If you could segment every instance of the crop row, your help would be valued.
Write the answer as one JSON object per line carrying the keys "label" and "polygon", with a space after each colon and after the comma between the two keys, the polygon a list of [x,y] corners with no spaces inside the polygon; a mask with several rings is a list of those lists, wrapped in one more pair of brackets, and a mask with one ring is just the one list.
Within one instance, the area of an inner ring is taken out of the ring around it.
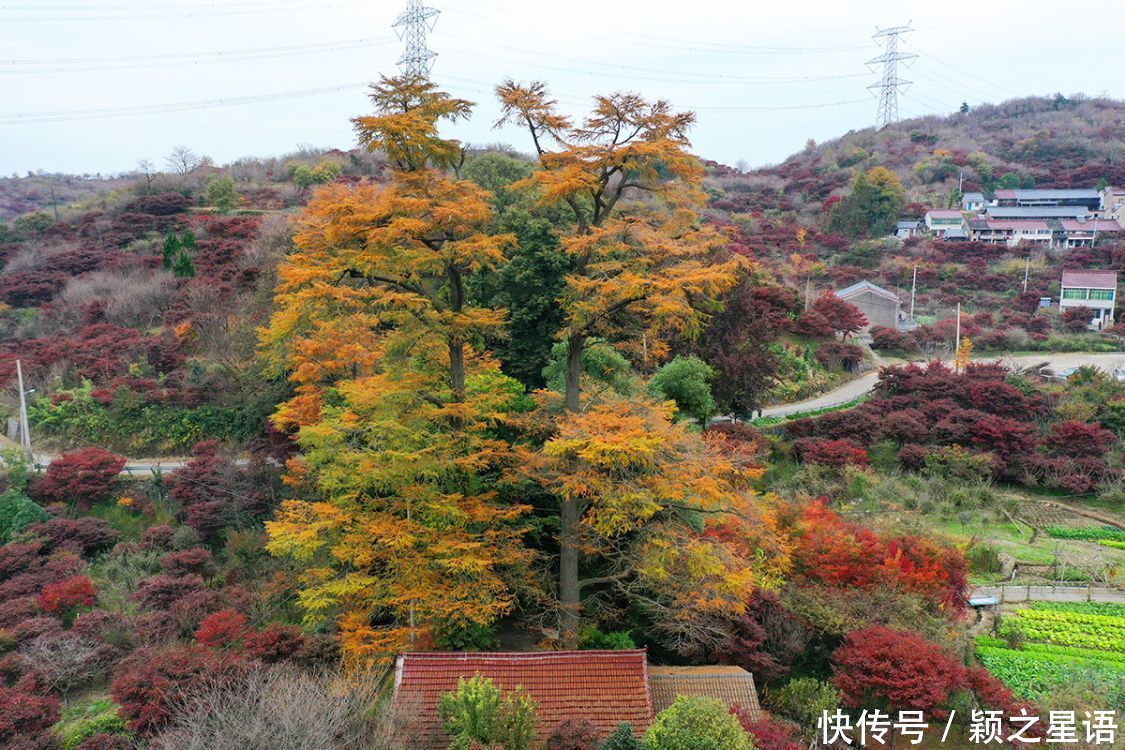
{"label": "crop row", "polygon": [[1020,697],[1033,700],[1048,696],[1060,687],[1077,684],[1089,684],[1103,688],[1110,694],[1110,700],[1115,706],[1123,697],[1121,671],[1114,668],[1107,669],[1069,656],[1038,652],[1026,652],[980,644],[977,648],[977,657],[983,665]]}
{"label": "crop row", "polygon": [[1125,619],[1125,605],[1102,602],[1064,602],[1038,601],[1030,604],[1028,609],[1043,611],[1076,613],[1083,614],[1095,614],[1121,618]]}
{"label": "crop row", "polygon": [[1104,539],[1099,541],[1100,545],[1111,548],[1125,550],[1125,540]]}
{"label": "crop row", "polygon": [[1125,531],[1111,527],[1089,528],[1080,528],[1053,526],[1047,528],[1048,533],[1052,538],[1075,540],[1090,540],[1094,541],[1105,540],[1125,542]]}
{"label": "crop row", "polygon": [[[1039,653],[1068,658],[1078,662],[1083,662],[1099,668],[1113,669],[1125,673],[1125,653],[1045,643],[1026,642],[1017,650],[1023,653]],[[979,645],[1000,648],[1006,648],[1006,643],[1002,639],[985,636],[981,636],[976,640]]]}
{"label": "crop row", "polygon": [[1038,625],[1045,623],[1073,626],[1077,629],[1085,629],[1096,628],[1100,630],[1119,631],[1125,636],[1125,618],[1113,615],[1092,614],[1073,612],[1061,612],[1027,609],[1022,609],[1017,612],[1017,616],[1024,620],[1033,621]]}

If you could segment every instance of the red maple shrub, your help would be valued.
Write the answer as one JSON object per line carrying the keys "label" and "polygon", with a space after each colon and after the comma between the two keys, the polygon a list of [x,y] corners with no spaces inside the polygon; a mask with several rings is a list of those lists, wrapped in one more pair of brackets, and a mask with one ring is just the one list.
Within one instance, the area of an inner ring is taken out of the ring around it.
{"label": "red maple shrub", "polygon": [[243,639],[243,645],[247,654],[266,663],[276,663],[290,659],[302,653],[306,646],[306,638],[296,626],[275,622],[258,631],[249,632]]}
{"label": "red maple shrub", "polygon": [[873,326],[868,330],[871,337],[871,347],[880,351],[892,351],[913,352],[918,351],[919,347],[918,341],[910,332],[898,330],[883,326]]}
{"label": "red maple shrub", "polygon": [[165,554],[160,560],[161,569],[168,575],[179,576],[194,574],[206,578],[214,574],[214,568],[211,553],[205,548],[197,547]]}
{"label": "red maple shrub", "polygon": [[120,533],[104,520],[91,517],[82,517],[77,519],[57,518],[28,527],[28,532],[45,539],[52,550],[70,550],[80,555],[87,556],[107,550],[114,546],[120,538]]}
{"label": "red maple shrub", "polygon": [[14,687],[6,687],[0,684],[0,739],[6,740],[20,736],[31,736],[48,730],[60,718],[60,701],[54,697],[29,693]]}
{"label": "red maple shrub", "polygon": [[1094,312],[1090,307],[1083,306],[1069,308],[1063,311],[1062,316],[1064,326],[1068,331],[1078,333],[1086,330],[1089,324],[1094,319]]}
{"label": "red maple shrub", "polygon": [[843,342],[824,342],[817,350],[816,355],[817,361],[828,368],[836,368],[841,367],[847,370],[852,370],[864,360],[864,350],[859,346]]}
{"label": "red maple shrub", "polygon": [[126,465],[124,458],[100,449],[90,447],[66,454],[51,462],[42,478],[32,483],[30,490],[34,499],[44,504],[55,502],[72,504],[81,510],[89,510],[92,505],[110,496],[116,484],[117,477]]}
{"label": "red maple shrub", "polygon": [[920,710],[931,716],[942,718],[948,713],[945,709],[954,693],[962,688],[966,681],[965,669],[960,661],[937,645],[914,633],[895,630],[882,625],[872,625],[846,634],[844,641],[832,654],[833,684],[840,691],[843,705],[854,708],[880,709],[894,714],[901,710]]}
{"label": "red maple shrub", "polygon": [[158,730],[171,718],[171,712],[202,690],[210,688],[227,677],[233,677],[242,665],[229,654],[221,655],[209,649],[198,646],[162,649],[142,649],[133,653],[119,664],[110,686],[111,695],[120,707],[120,714],[127,719],[129,729],[146,736]]}
{"label": "red maple shrub", "polygon": [[730,711],[739,721],[743,729],[752,736],[755,750],[804,750],[799,742],[800,734],[794,727],[765,715],[755,719],[749,710],[741,706],[732,706]]}
{"label": "red maple shrub", "polygon": [[1117,438],[1113,433],[1098,426],[1073,420],[1067,420],[1051,425],[1049,435],[1041,442],[1052,455],[1076,458],[1089,457],[1102,458],[1113,446]]}
{"label": "red maple shrub", "polygon": [[62,616],[73,613],[80,608],[93,606],[96,595],[93,583],[85,576],[75,576],[62,581],[45,586],[38,598],[37,603],[42,610],[51,614]]}
{"label": "red maple shrub", "polygon": [[203,619],[195,633],[195,642],[201,645],[212,648],[222,648],[237,644],[247,632],[247,626],[248,618],[243,613],[230,609],[225,609],[207,616]]}
{"label": "red maple shrub", "polygon": [[251,469],[238,466],[232,457],[219,453],[216,441],[205,441],[193,447],[193,458],[182,468],[170,476],[170,494],[180,503],[186,524],[192,527],[206,540],[215,540],[224,528],[247,526],[264,517],[272,507],[272,498],[268,485],[254,476]]}
{"label": "red maple shrub", "polygon": [[588,719],[566,719],[556,725],[548,736],[544,746],[546,750],[597,750],[599,743],[599,732],[596,726]]}
{"label": "red maple shrub", "polygon": [[940,546],[925,538],[907,535],[883,538],[871,530],[843,519],[822,501],[811,503],[802,508],[793,528],[793,561],[796,574],[809,581],[844,587],[896,587],[924,596],[942,610],[960,612],[967,584],[967,563],[963,554],[953,548]]}
{"label": "red maple shrub", "polygon": [[89,737],[77,746],[76,750],[133,750],[136,746],[131,739],[123,735],[117,734],[99,733]]}
{"label": "red maple shrub", "polygon": [[141,580],[131,598],[144,608],[155,609],[167,609],[172,603],[188,594],[202,590],[204,586],[203,580],[200,576],[193,574],[181,576],[172,576],[164,573]]}
{"label": "red maple shrub", "polygon": [[827,324],[831,331],[838,333],[845,339],[850,335],[857,333],[867,325],[868,321],[863,312],[853,305],[838,297],[833,293],[829,292],[820,296],[813,304],[812,311],[819,314]]}
{"label": "red maple shrub", "polygon": [[802,462],[838,467],[847,465],[866,466],[869,462],[867,451],[846,440],[832,440],[821,438],[801,438],[793,442],[794,452]]}

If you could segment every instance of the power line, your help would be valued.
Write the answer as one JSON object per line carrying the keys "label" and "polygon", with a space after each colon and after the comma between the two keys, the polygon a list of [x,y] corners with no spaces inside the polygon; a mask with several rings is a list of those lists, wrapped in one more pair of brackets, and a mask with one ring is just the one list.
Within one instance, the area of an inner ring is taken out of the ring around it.
{"label": "power line", "polygon": [[941,58],[936,56],[909,43],[904,41],[904,44],[916,50],[924,55],[926,59],[930,59],[963,75],[976,80],[987,85],[991,88],[1017,96],[1023,96],[1024,94],[996,84],[990,80],[976,75],[945,61]]}
{"label": "power line", "polygon": [[46,112],[22,113],[0,113],[0,123],[13,125],[122,117],[150,114],[160,114],[196,110],[228,107],[313,96],[366,87],[368,83],[361,82],[257,95],[161,104]]}
{"label": "power line", "polygon": [[[865,77],[864,73],[828,75],[772,77],[766,76],[747,76],[699,73],[687,71],[675,71],[609,63],[598,63],[601,67],[627,71],[656,74],[656,76],[686,76],[695,78],[684,80],[677,80],[661,77],[629,75],[636,80],[645,80],[669,83],[752,85],[769,85],[807,83]],[[620,78],[620,73],[556,66],[544,63],[519,61],[523,65],[551,70],[594,76]],[[502,45],[489,45],[497,48],[539,57],[546,57],[578,63],[586,63],[589,61],[565,56],[533,51]],[[474,57],[508,63],[512,62],[511,57],[501,57],[455,48],[455,52]],[[451,37],[467,41],[472,41],[462,37]]]}
{"label": "power line", "polygon": [[[68,15],[46,16],[20,16],[0,18],[1,23],[37,23],[103,21],[159,20],[181,18],[191,19],[209,17],[262,14],[267,13],[315,10],[368,5],[361,0],[332,0],[328,2],[319,2],[313,5],[299,4],[248,6],[241,8],[231,8],[216,4],[199,11],[190,9],[184,6],[183,12],[173,13],[144,13],[133,15],[122,15],[118,14],[73,16]],[[0,11],[15,7],[28,7],[26,6],[0,6]],[[138,10],[148,10],[148,8],[138,8]]]}
{"label": "power line", "polygon": [[[167,54],[94,58],[75,58],[33,59],[0,61],[0,76],[11,75],[28,75],[119,70],[250,61],[275,58],[303,56],[330,52],[369,48],[394,41],[394,37],[383,37],[280,47],[179,54]],[[64,66],[56,67],[33,68],[33,65]],[[80,67],[64,67],[76,64]]]}
{"label": "power line", "polygon": [[898,51],[899,38],[914,30],[908,25],[878,29],[873,39],[884,46],[884,53],[868,61],[867,66],[882,64],[881,80],[867,88],[879,91],[879,103],[876,121],[878,127],[884,127],[898,121],[898,93],[911,82],[898,78],[898,63],[915,59],[917,55]]}

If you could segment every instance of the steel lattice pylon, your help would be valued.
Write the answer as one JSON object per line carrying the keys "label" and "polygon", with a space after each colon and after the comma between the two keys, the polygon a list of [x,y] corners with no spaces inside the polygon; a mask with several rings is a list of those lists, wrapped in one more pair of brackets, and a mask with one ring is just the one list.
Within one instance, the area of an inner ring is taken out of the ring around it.
{"label": "steel lattice pylon", "polygon": [[405,44],[404,50],[397,63],[403,74],[427,77],[438,54],[428,49],[426,42],[427,33],[433,29],[440,11],[423,5],[422,0],[408,0],[406,8],[398,17],[392,26],[400,38]]}
{"label": "steel lattice pylon", "polygon": [[882,73],[880,81],[869,86],[872,91],[878,90],[879,101],[876,123],[879,128],[898,121],[898,93],[912,82],[898,78],[898,62],[911,61],[917,58],[915,54],[899,52],[898,47],[899,37],[914,31],[909,25],[878,29],[873,39],[884,47],[883,54],[865,63],[870,67],[882,64]]}

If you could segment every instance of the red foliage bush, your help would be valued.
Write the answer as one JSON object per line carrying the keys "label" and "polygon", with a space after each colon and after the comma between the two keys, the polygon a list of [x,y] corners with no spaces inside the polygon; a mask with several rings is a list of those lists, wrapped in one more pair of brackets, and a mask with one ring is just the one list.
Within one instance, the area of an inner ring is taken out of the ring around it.
{"label": "red foliage bush", "polygon": [[9,629],[19,623],[37,616],[40,612],[37,602],[37,597],[30,596],[0,600],[0,629]]}
{"label": "red foliage bush", "polygon": [[60,701],[53,697],[26,693],[16,688],[0,686],[0,738],[13,738],[19,735],[31,735],[48,730],[60,718]]}
{"label": "red foliage bush", "polygon": [[45,586],[38,598],[38,605],[43,611],[57,615],[63,615],[83,607],[90,607],[94,605],[96,594],[95,589],[90,579],[84,576],[77,576]]}
{"label": "red foliage bush", "polygon": [[167,609],[172,603],[188,594],[202,590],[204,586],[203,580],[200,576],[192,574],[181,576],[171,576],[164,573],[141,580],[131,598],[144,608],[157,609]]}
{"label": "red foliage bush", "polygon": [[599,743],[599,732],[596,726],[588,719],[566,719],[555,726],[547,738],[545,744],[545,750],[597,750]]}
{"label": "red foliage bush", "polygon": [[205,548],[200,547],[167,553],[160,559],[160,566],[164,573],[173,576],[179,576],[194,574],[204,577],[210,577],[214,571],[211,553]]}
{"label": "red foliage bush", "polygon": [[836,296],[834,293],[829,292],[820,296],[813,304],[812,311],[823,317],[830,329],[834,332],[839,333],[845,338],[860,331],[868,324],[867,318],[858,308]]}
{"label": "red foliage bush", "polygon": [[887,413],[883,418],[880,426],[881,434],[902,444],[923,442],[928,438],[929,434],[926,416],[923,412],[917,409],[902,409]]}
{"label": "red foliage bush", "polygon": [[267,486],[256,478],[249,470],[238,466],[231,457],[219,453],[217,443],[206,441],[195,446],[192,459],[186,466],[170,475],[170,493],[184,510],[185,522],[196,530],[205,539],[215,539],[223,528],[247,525],[266,516],[272,507],[272,498]]}
{"label": "red foliage bush", "polygon": [[91,517],[82,517],[77,519],[57,518],[30,526],[28,531],[47,540],[51,550],[68,550],[84,556],[95,554],[109,549],[115,545],[121,536],[107,521]]}
{"label": "red foliage bush", "polygon": [[0,584],[0,601],[29,596],[36,596],[46,586],[78,574],[84,567],[83,561],[75,555],[63,553],[43,560],[23,574],[14,576]]}
{"label": "red foliage bush", "polygon": [[1067,308],[1062,315],[1065,327],[1068,331],[1075,332],[1081,332],[1087,329],[1088,325],[1094,317],[1094,312],[1091,308],[1084,306]]}
{"label": "red foliage bush", "polygon": [[139,543],[140,547],[147,550],[168,551],[172,549],[172,539],[174,534],[174,530],[171,526],[162,524],[150,527],[143,532],[140,538]]}
{"label": "red foliage bush", "polygon": [[51,636],[60,634],[64,632],[63,626],[57,618],[44,616],[36,616],[18,623],[10,631],[13,637],[21,644],[29,642],[44,635]]}
{"label": "red foliage bush", "polygon": [[924,468],[926,457],[930,451],[925,446],[914,444],[903,444],[897,454],[897,458],[900,464],[905,468],[912,471],[918,471]]}
{"label": "red foliage bush", "polygon": [[40,564],[44,561],[41,556],[44,551],[43,543],[37,541],[28,543],[13,543],[0,547],[0,582],[24,572]]}
{"label": "red foliage bush", "polygon": [[869,462],[867,451],[846,440],[830,440],[822,438],[802,438],[793,442],[793,450],[802,462],[826,465],[839,467],[847,465],[866,466]]}
{"label": "red foliage bush", "polygon": [[835,586],[854,587],[894,586],[922,595],[940,607],[952,611],[960,611],[967,583],[967,563],[963,555],[954,548],[942,547],[927,539],[913,536],[881,537],[869,529],[844,520],[823,502],[814,502],[804,507],[795,523],[793,559],[795,571],[805,579]]}
{"label": "red foliage bush", "polygon": [[166,649],[143,649],[135,652],[120,663],[110,687],[112,697],[120,706],[120,714],[128,720],[128,727],[144,736],[160,729],[170,719],[170,712],[201,690],[212,686],[225,677],[233,676],[241,665],[228,654],[222,655],[201,646]]}
{"label": "red foliage bush", "polygon": [[864,350],[857,345],[841,342],[826,342],[819,347],[816,353],[817,360],[823,365],[830,368],[842,367],[848,370],[852,370],[863,361]]}
{"label": "red foliage bush", "polygon": [[85,448],[64,455],[51,462],[42,478],[31,485],[30,489],[34,498],[44,504],[54,502],[73,503],[81,510],[88,510],[95,503],[108,497],[115,487],[118,474],[123,470],[125,463],[124,458],[97,448]]}
{"label": "red foliage bush", "polygon": [[88,738],[78,745],[76,750],[133,750],[136,746],[130,738],[117,734],[98,733]]}
{"label": "red foliage bush", "polygon": [[222,648],[237,644],[247,632],[247,626],[248,618],[243,613],[229,609],[225,609],[205,617],[201,622],[195,634],[195,640],[198,644],[212,648]]}
{"label": "red foliage bush", "polygon": [[748,709],[740,706],[732,706],[730,711],[738,719],[744,730],[752,736],[755,750],[804,750],[799,743],[800,735],[793,727],[767,716],[763,716],[755,720]]}
{"label": "red foliage bush", "polygon": [[910,332],[902,331],[882,326],[874,326],[869,329],[869,333],[872,339],[871,344],[872,348],[882,351],[894,351],[913,352],[919,349],[918,341]]}
{"label": "red foliage bush", "polygon": [[267,663],[274,663],[287,660],[300,654],[306,648],[306,640],[300,629],[295,626],[278,623],[271,623],[261,630],[249,633],[243,638],[244,649],[248,655]]}
{"label": "red foliage bush", "polygon": [[1076,458],[1088,457],[1103,458],[1115,443],[1116,437],[1113,433],[1098,426],[1073,420],[1066,420],[1052,425],[1049,434],[1042,442],[1052,455]]}
{"label": "red foliage bush", "polygon": [[830,337],[833,332],[832,326],[824,316],[815,310],[808,310],[799,315],[793,325],[793,331],[799,335],[810,338],[821,339]]}
{"label": "red foliage bush", "polygon": [[834,676],[832,682],[841,693],[842,702],[849,707],[877,708],[894,713],[901,710],[919,710],[938,718],[948,715],[945,708],[953,694],[964,686],[966,681],[965,669],[958,659],[916,633],[899,631],[880,625],[872,625],[846,634],[843,644],[832,654]]}

